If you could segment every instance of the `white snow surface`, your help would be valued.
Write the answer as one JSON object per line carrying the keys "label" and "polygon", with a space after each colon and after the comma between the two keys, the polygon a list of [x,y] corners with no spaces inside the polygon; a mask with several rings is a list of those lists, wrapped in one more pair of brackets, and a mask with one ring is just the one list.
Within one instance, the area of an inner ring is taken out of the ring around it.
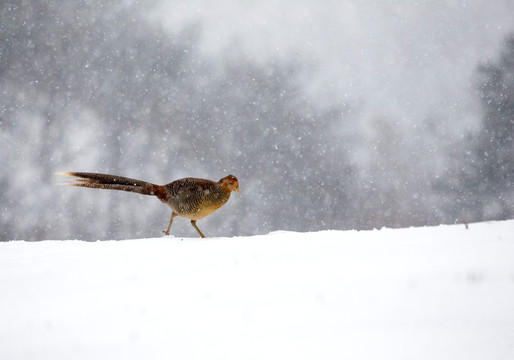
{"label": "white snow surface", "polygon": [[9,242],[0,244],[0,359],[7,359],[395,359],[496,359],[514,360],[514,223],[509,221],[462,225],[366,231],[276,232],[260,236],[225,238],[163,238],[92,242],[73,241]]}

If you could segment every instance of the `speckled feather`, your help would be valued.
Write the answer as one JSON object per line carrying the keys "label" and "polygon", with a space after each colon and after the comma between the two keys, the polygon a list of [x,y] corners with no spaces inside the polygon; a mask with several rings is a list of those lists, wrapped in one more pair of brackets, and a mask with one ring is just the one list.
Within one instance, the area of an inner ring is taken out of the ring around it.
{"label": "speckled feather", "polygon": [[168,199],[162,201],[166,203],[179,215],[191,219],[198,220],[210,214],[225,204],[229,200],[231,192],[224,189],[219,182],[202,179],[192,178],[184,178],[165,185],[168,195]]}

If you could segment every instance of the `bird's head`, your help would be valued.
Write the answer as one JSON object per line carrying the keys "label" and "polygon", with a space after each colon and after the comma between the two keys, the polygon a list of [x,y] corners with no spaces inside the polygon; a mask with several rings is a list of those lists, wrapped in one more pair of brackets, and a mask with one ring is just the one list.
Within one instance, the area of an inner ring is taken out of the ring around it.
{"label": "bird's head", "polygon": [[238,180],[235,176],[231,175],[228,175],[220,180],[219,182],[221,186],[225,191],[230,192],[235,191],[239,194],[239,184]]}

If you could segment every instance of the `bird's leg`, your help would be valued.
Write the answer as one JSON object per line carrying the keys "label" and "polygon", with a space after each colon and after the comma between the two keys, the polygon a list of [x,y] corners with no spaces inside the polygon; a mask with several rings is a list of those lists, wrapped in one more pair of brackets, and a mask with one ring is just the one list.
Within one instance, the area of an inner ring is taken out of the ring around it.
{"label": "bird's leg", "polygon": [[197,228],[196,221],[197,220],[191,220],[191,222],[192,226],[196,229],[202,238],[206,238],[205,237],[198,227]]}
{"label": "bird's leg", "polygon": [[177,214],[174,213],[176,212],[172,212],[170,220],[168,227],[166,231],[162,231],[166,234],[164,235],[169,235],[171,226],[174,218]]}

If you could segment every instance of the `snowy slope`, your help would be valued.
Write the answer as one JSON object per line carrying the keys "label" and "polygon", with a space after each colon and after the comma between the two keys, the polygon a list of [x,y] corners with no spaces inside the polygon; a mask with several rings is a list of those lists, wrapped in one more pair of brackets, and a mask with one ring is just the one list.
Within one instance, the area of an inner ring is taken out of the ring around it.
{"label": "snowy slope", "polygon": [[161,238],[88,243],[79,241],[0,242],[0,359],[372,359],[514,359],[514,221],[501,222],[461,225],[374,231],[327,231],[312,233],[275,232],[264,236],[200,239]]}

